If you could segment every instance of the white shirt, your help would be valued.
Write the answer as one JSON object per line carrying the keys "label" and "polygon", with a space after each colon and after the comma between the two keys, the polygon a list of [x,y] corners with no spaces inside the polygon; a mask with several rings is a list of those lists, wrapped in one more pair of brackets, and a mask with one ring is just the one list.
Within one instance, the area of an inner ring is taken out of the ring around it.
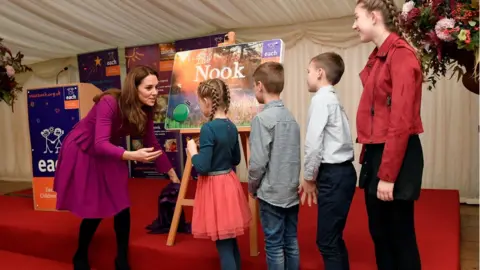
{"label": "white shirt", "polygon": [[354,160],[354,148],[347,116],[337,97],[334,87],[330,85],[320,88],[312,98],[307,121],[307,128],[304,152],[304,180],[316,180],[321,163],[336,164]]}

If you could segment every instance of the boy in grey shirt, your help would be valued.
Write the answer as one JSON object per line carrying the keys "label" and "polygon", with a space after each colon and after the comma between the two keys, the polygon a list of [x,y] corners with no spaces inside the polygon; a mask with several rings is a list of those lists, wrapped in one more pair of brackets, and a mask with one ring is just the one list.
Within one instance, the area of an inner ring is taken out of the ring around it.
{"label": "boy in grey shirt", "polygon": [[256,98],[259,103],[264,104],[263,110],[254,117],[251,123],[249,173],[249,191],[250,195],[259,199],[260,211],[260,217],[265,238],[267,263],[269,270],[285,269],[294,270],[299,270],[299,253],[297,237],[297,228],[299,205],[299,198],[298,191],[301,162],[300,131],[299,126],[291,112],[286,108],[280,98],[280,94],[283,90],[284,84],[284,69],[280,63],[272,62],[267,62],[260,65],[253,74]]}

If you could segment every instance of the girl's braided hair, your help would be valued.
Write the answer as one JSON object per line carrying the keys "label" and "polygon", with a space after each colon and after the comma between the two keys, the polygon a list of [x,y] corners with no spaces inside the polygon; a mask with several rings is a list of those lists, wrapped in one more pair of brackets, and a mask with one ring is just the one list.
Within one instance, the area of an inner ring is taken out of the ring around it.
{"label": "girl's braided hair", "polygon": [[223,109],[227,114],[229,109],[230,103],[230,91],[228,87],[225,82],[220,79],[214,78],[216,79],[210,79],[200,83],[197,90],[197,93],[200,98],[207,98],[211,99],[212,103],[212,109],[210,113],[209,120],[212,121],[218,109]]}
{"label": "girl's braided hair", "polygon": [[384,19],[385,25],[389,31],[393,32],[399,35],[403,36],[404,31],[403,30],[399,20],[399,16],[400,14],[393,0],[357,0],[357,4],[362,4],[363,8],[370,12],[375,11],[379,11]]}
{"label": "girl's braided hair", "polygon": [[[400,12],[395,4],[394,0],[357,0],[357,5],[361,4],[363,8],[370,12],[379,10],[384,20],[385,25],[388,30],[395,33],[400,36],[412,46],[412,48],[416,48],[410,43],[409,39],[405,34],[406,32],[403,28],[403,26],[400,21]],[[421,62],[421,51],[417,50],[416,56],[420,64]]]}

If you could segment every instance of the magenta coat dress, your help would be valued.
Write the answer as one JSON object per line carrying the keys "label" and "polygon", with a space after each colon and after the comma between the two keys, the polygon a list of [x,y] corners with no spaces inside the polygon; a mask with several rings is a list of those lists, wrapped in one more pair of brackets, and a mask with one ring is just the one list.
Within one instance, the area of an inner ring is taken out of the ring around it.
{"label": "magenta coat dress", "polygon": [[[67,210],[83,218],[103,218],[112,216],[130,206],[128,187],[128,162],[121,159],[125,149],[121,146],[123,137],[129,135],[129,131],[121,128],[121,118],[118,103],[115,97],[106,95],[93,107],[86,117],[81,120],[69,133],[64,140],[59,154],[54,183],[54,189],[57,193],[57,210]],[[143,140],[144,147],[153,147],[157,150],[162,148],[154,136],[153,117],[149,115]],[[155,161],[157,170],[162,173],[168,172],[172,167],[165,152]]]}

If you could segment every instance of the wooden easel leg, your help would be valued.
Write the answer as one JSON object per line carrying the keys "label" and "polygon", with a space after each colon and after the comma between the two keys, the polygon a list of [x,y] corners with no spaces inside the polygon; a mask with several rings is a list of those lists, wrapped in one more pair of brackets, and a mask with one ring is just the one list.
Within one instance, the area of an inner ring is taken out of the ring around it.
{"label": "wooden easel leg", "polygon": [[[252,215],[252,219],[250,225],[250,252],[250,256],[259,256],[258,247],[258,208],[257,201],[254,197],[248,196],[250,210]],[[248,170],[248,164],[250,155],[249,142],[249,134],[245,132],[240,133],[241,141],[244,154],[245,162]]]}
{"label": "wooden easel leg", "polygon": [[182,209],[184,205],[193,206],[193,200],[185,199],[186,194],[188,186],[190,180],[192,165],[191,157],[188,153],[187,159],[181,181],[180,188],[175,208],[174,213],[167,240],[167,246],[173,246],[176,236],[181,215]]}

